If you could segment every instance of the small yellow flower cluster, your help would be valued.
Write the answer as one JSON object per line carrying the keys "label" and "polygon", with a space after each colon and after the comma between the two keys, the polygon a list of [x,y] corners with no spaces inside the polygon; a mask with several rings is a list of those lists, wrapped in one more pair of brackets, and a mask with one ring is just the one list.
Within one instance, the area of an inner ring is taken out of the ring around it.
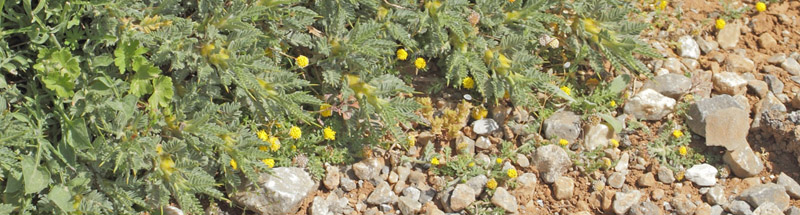
{"label": "small yellow flower cluster", "polygon": [[300,128],[296,126],[292,126],[290,129],[289,134],[295,140],[300,138],[302,134],[302,132]]}
{"label": "small yellow flower cluster", "polygon": [[433,165],[439,165],[440,163],[438,159],[438,158],[435,157],[431,159],[430,163]]}
{"label": "small yellow flower cluster", "polygon": [[275,163],[274,159],[268,158],[267,159],[263,159],[262,161],[264,164],[270,168],[273,168],[275,164]]}
{"label": "small yellow flower cluster", "polygon": [[497,188],[498,184],[498,182],[493,178],[489,180],[486,185],[487,187],[488,188],[493,190]]}
{"label": "small yellow flower cluster", "polygon": [[716,18],[715,25],[716,29],[720,30],[724,29],[725,25],[726,25],[726,21],[720,18],[718,18],[717,20]]}
{"label": "small yellow flower cluster", "polygon": [[238,169],[238,165],[236,161],[233,159],[230,160],[230,166],[234,169],[232,170],[236,170]]}
{"label": "small yellow flower cluster", "polygon": [[685,146],[681,146],[679,149],[679,154],[682,156],[686,156],[688,152],[687,153],[687,148]]}
{"label": "small yellow flower cluster", "polygon": [[468,167],[474,167],[475,166],[475,162],[470,162],[468,165]]}
{"label": "small yellow flower cluster", "polygon": [[304,68],[308,66],[309,64],[309,58],[303,55],[300,55],[295,59],[296,63],[300,68]]}
{"label": "small yellow flower cluster", "polygon": [[324,117],[328,117],[332,116],[332,112],[331,105],[326,103],[324,103],[320,105],[320,115]]}
{"label": "small yellow flower cluster", "polygon": [[603,159],[602,157],[604,167],[608,169],[609,168],[611,168],[612,162],[609,158],[604,157]]}
{"label": "small yellow flower cluster", "polygon": [[488,115],[488,110],[485,108],[481,106],[478,106],[473,109],[471,114],[473,119],[478,120],[480,120],[484,118]]}
{"label": "small yellow flower cluster", "polygon": [[767,7],[766,9],[766,4],[763,2],[757,2],[755,5],[755,7],[758,12],[762,12],[766,11]]}
{"label": "small yellow flower cluster", "polygon": [[565,93],[568,95],[571,95],[571,89],[567,86],[562,86],[560,89]]}
{"label": "small yellow flower cluster", "polygon": [[[269,150],[270,148],[273,152],[279,150],[281,146],[281,144],[278,138],[277,137],[268,135],[265,130],[259,130],[257,133],[258,138],[262,140],[263,141],[270,143]],[[259,150],[263,151],[267,151],[268,147],[266,146],[259,146]]]}
{"label": "small yellow flower cluster", "polygon": [[683,136],[684,135],[682,131],[680,130],[675,130],[672,132],[672,136],[676,137],[674,138],[679,138]]}
{"label": "small yellow flower cluster", "polygon": [[569,143],[570,142],[564,139],[560,139],[558,143],[559,143],[559,145],[563,146],[567,146]]}
{"label": "small yellow flower cluster", "polygon": [[616,101],[613,100],[609,102],[609,106],[613,108],[617,106]]}
{"label": "small yellow flower cluster", "polygon": [[615,139],[610,139],[609,141],[611,144],[613,148],[615,148],[619,147],[619,141]]}
{"label": "small yellow flower cluster", "polygon": [[679,171],[681,172],[676,173],[676,177],[675,177],[677,181],[682,181],[685,175],[685,172],[683,171]]}
{"label": "small yellow flower cluster", "polygon": [[475,82],[473,78],[468,76],[469,77],[465,77],[462,81],[462,86],[467,89],[473,89],[475,86]]}
{"label": "small yellow flower cluster", "polygon": [[398,59],[402,61],[406,60],[408,56],[408,54],[405,49],[401,48],[396,51],[397,60]]}
{"label": "small yellow flower cluster", "polygon": [[517,177],[518,176],[517,173],[516,169],[508,169],[507,172],[507,176],[512,179]]}
{"label": "small yellow flower cluster", "polygon": [[414,147],[416,142],[416,138],[417,137],[411,135],[407,136],[407,142],[409,147]]}
{"label": "small yellow flower cluster", "polygon": [[502,164],[503,160],[502,158],[497,158],[496,161],[497,164]]}
{"label": "small yellow flower cluster", "polygon": [[658,6],[658,9],[663,11],[664,10],[666,9],[668,2],[666,0],[662,0],[662,2],[661,0]]}
{"label": "small yellow flower cluster", "polygon": [[331,140],[331,141],[335,140],[335,136],[336,132],[331,129],[330,127],[326,127],[323,131],[323,138],[326,140]]}
{"label": "small yellow flower cluster", "polygon": [[426,63],[425,59],[424,59],[420,57],[416,58],[416,59],[414,63],[417,69],[425,69],[426,67]]}

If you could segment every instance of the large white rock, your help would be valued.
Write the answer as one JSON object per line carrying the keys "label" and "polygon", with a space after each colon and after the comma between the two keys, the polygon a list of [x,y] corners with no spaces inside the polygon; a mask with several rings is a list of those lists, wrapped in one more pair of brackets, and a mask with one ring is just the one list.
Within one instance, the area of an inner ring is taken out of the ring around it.
{"label": "large white rock", "polygon": [[700,165],[695,165],[690,168],[685,172],[685,176],[687,180],[691,181],[700,186],[712,186],[716,184],[716,174],[719,172],[716,168],[708,164],[698,164]]}
{"label": "large white rock", "polygon": [[241,206],[255,211],[260,214],[266,214],[271,215],[296,213],[300,206],[300,204],[312,191],[319,187],[303,169],[294,167],[280,167],[273,169],[273,174],[263,173],[259,176],[258,187],[249,182],[244,185],[232,198],[235,202]]}
{"label": "large white rock", "polygon": [[686,35],[679,38],[678,41],[680,44],[680,53],[681,57],[695,59],[699,58],[700,52],[699,46],[695,40],[690,36]]}
{"label": "large white rock", "polygon": [[632,98],[629,101],[625,106],[624,113],[632,115],[638,119],[653,120],[660,120],[672,111],[676,103],[676,100],[665,96],[651,89],[646,89],[641,91]]}
{"label": "large white rock", "polygon": [[717,73],[712,76],[713,89],[720,93],[725,94],[731,95],[733,96],[743,94],[746,92],[747,81],[737,73],[729,72],[720,72],[722,73]]}

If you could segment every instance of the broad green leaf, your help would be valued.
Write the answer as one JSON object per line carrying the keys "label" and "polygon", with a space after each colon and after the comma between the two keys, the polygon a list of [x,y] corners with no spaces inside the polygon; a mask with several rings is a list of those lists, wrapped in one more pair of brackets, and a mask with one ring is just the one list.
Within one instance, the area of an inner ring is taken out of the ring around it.
{"label": "broad green leaf", "polygon": [[626,74],[622,74],[614,79],[609,85],[609,90],[615,93],[620,93],[625,90],[626,85],[630,82],[630,76]]}
{"label": "broad green leaf", "polygon": [[170,77],[163,76],[154,80],[153,83],[154,90],[148,101],[153,109],[157,106],[163,107],[167,107],[171,101],[174,93],[173,88],[173,83]]}
{"label": "broad green leaf", "polygon": [[128,92],[138,97],[153,92],[153,89],[150,80],[154,78],[158,77],[161,72],[159,68],[155,66],[142,57],[136,57],[133,62],[133,66],[136,73],[131,81],[131,86]]}
{"label": "broad green leaf", "polygon": [[42,172],[38,170],[38,164],[36,164],[33,157],[28,156],[24,156],[21,163],[24,182],[24,186],[25,194],[37,193],[47,187],[48,181],[42,173]]}
{"label": "broad green leaf", "polygon": [[65,212],[69,212],[74,211],[71,201],[72,198],[70,192],[66,186],[62,185],[58,185],[51,188],[49,193],[47,197],[53,203],[60,209]]}
{"label": "broad green leaf", "polygon": [[11,214],[15,208],[13,205],[9,204],[0,204],[0,214]]}
{"label": "broad green leaf", "polygon": [[115,65],[118,67],[121,74],[125,72],[134,57],[139,56],[147,52],[147,49],[143,47],[140,47],[139,41],[135,40],[133,41],[124,41],[119,44],[114,52],[115,59],[114,60]]}
{"label": "broad green leaf", "polygon": [[66,126],[67,130],[66,134],[68,135],[66,140],[69,144],[77,149],[84,149],[90,147],[91,142],[84,119],[80,117],[75,117],[73,121],[69,122]]}
{"label": "broad green leaf", "polygon": [[623,123],[614,117],[610,115],[602,113],[600,113],[599,116],[605,121],[613,128],[615,133],[618,133],[622,131],[623,127]]}
{"label": "broad green leaf", "polygon": [[75,85],[76,80],[81,73],[78,59],[72,56],[68,50],[42,50],[39,54],[39,62],[33,67],[43,75],[42,81],[48,89],[55,91],[58,96],[64,98],[70,98],[74,93],[73,89]]}

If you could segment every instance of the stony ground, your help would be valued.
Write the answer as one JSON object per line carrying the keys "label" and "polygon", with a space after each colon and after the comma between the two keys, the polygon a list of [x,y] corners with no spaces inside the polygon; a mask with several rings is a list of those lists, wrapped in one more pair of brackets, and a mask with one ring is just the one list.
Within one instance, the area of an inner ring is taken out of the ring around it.
{"label": "stony ground", "polygon": [[[489,213],[498,207],[512,214],[800,214],[800,193],[798,159],[800,152],[800,35],[800,1],[771,3],[765,12],[757,12],[752,1],[739,2],[732,7],[750,6],[739,19],[729,20],[723,29],[716,30],[714,20],[725,8],[719,1],[670,1],[663,16],[643,15],[642,19],[655,23],[659,27],[641,35],[666,58],[646,62],[655,73],[652,77],[639,76],[629,90],[627,102],[617,107],[617,118],[629,121],[638,119],[646,129],[627,128],[621,133],[614,134],[608,126],[584,119],[567,110],[557,112],[546,119],[538,120],[523,108],[498,105],[490,108],[488,119],[470,120],[455,139],[443,139],[424,130],[415,131],[416,148],[395,147],[388,150],[374,149],[373,156],[351,165],[327,167],[325,177],[315,181],[302,168],[276,168],[276,177],[265,177],[258,184],[262,186],[231,198],[240,206],[212,205],[207,214],[245,213],[282,214],[472,214]],[[492,174],[466,178],[438,175],[432,169],[453,161],[443,158],[433,168],[429,160],[422,160],[425,146],[432,143],[438,151],[463,142],[479,168],[497,165],[505,172],[513,168],[518,176],[499,184],[491,184]],[[674,171],[650,156],[648,147],[668,125],[676,123],[675,129],[691,133],[690,151],[707,155],[701,163]],[[527,140],[550,140],[556,137],[570,141],[567,147],[550,144],[496,163],[502,139],[518,144]],[[600,147],[612,165],[587,172],[585,166],[575,165],[571,155]],[[454,107],[461,95],[444,95],[434,101],[438,108]],[[534,122],[543,122],[539,133],[532,133],[517,127]],[[609,139],[620,140],[618,148]]]}

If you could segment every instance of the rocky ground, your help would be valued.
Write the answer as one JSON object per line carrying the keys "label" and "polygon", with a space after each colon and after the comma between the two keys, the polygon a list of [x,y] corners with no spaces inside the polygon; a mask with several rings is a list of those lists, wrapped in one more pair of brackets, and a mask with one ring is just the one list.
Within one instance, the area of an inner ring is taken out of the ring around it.
{"label": "rocky ground", "polygon": [[[800,35],[800,1],[770,3],[766,11],[758,12],[751,7],[756,2],[746,1],[731,6],[749,5],[739,19],[729,20],[723,29],[716,30],[714,20],[725,8],[719,1],[670,1],[662,17],[647,12],[642,18],[659,26],[643,35],[666,58],[646,62],[654,73],[651,77],[639,76],[630,89],[628,101],[617,108],[617,118],[629,121],[637,119],[646,129],[627,128],[616,134],[607,125],[594,123],[567,110],[556,112],[546,119],[537,120],[523,108],[512,108],[501,105],[490,108],[488,119],[469,121],[455,139],[443,139],[424,130],[415,131],[416,147],[373,151],[374,156],[347,166],[327,165],[325,177],[315,181],[303,168],[276,167],[274,176],[264,176],[258,183],[231,198],[240,206],[210,205],[208,214],[241,214],[240,208],[248,208],[244,213],[271,214],[472,214],[489,213],[498,208],[512,214],[800,214],[800,169],[797,164],[800,153]],[[439,175],[433,169],[455,161],[442,158],[435,164],[423,159],[425,146],[432,143],[438,150],[461,143],[474,156],[474,165],[490,169],[494,164],[504,172],[515,171],[515,176],[498,184],[493,175],[484,174],[467,178]],[[673,129],[691,132],[689,151],[707,155],[702,162],[674,171],[651,156],[648,146],[673,123]],[[518,144],[524,140],[551,140],[556,136],[571,143],[567,148],[551,143],[497,162],[503,139]],[[604,149],[606,159],[612,161],[608,167],[588,172],[586,166],[576,165],[572,156],[596,148]],[[534,122],[543,122],[539,133],[531,133],[517,127]],[[440,108],[450,106],[447,97],[433,102]],[[619,140],[616,148],[610,139]]]}

